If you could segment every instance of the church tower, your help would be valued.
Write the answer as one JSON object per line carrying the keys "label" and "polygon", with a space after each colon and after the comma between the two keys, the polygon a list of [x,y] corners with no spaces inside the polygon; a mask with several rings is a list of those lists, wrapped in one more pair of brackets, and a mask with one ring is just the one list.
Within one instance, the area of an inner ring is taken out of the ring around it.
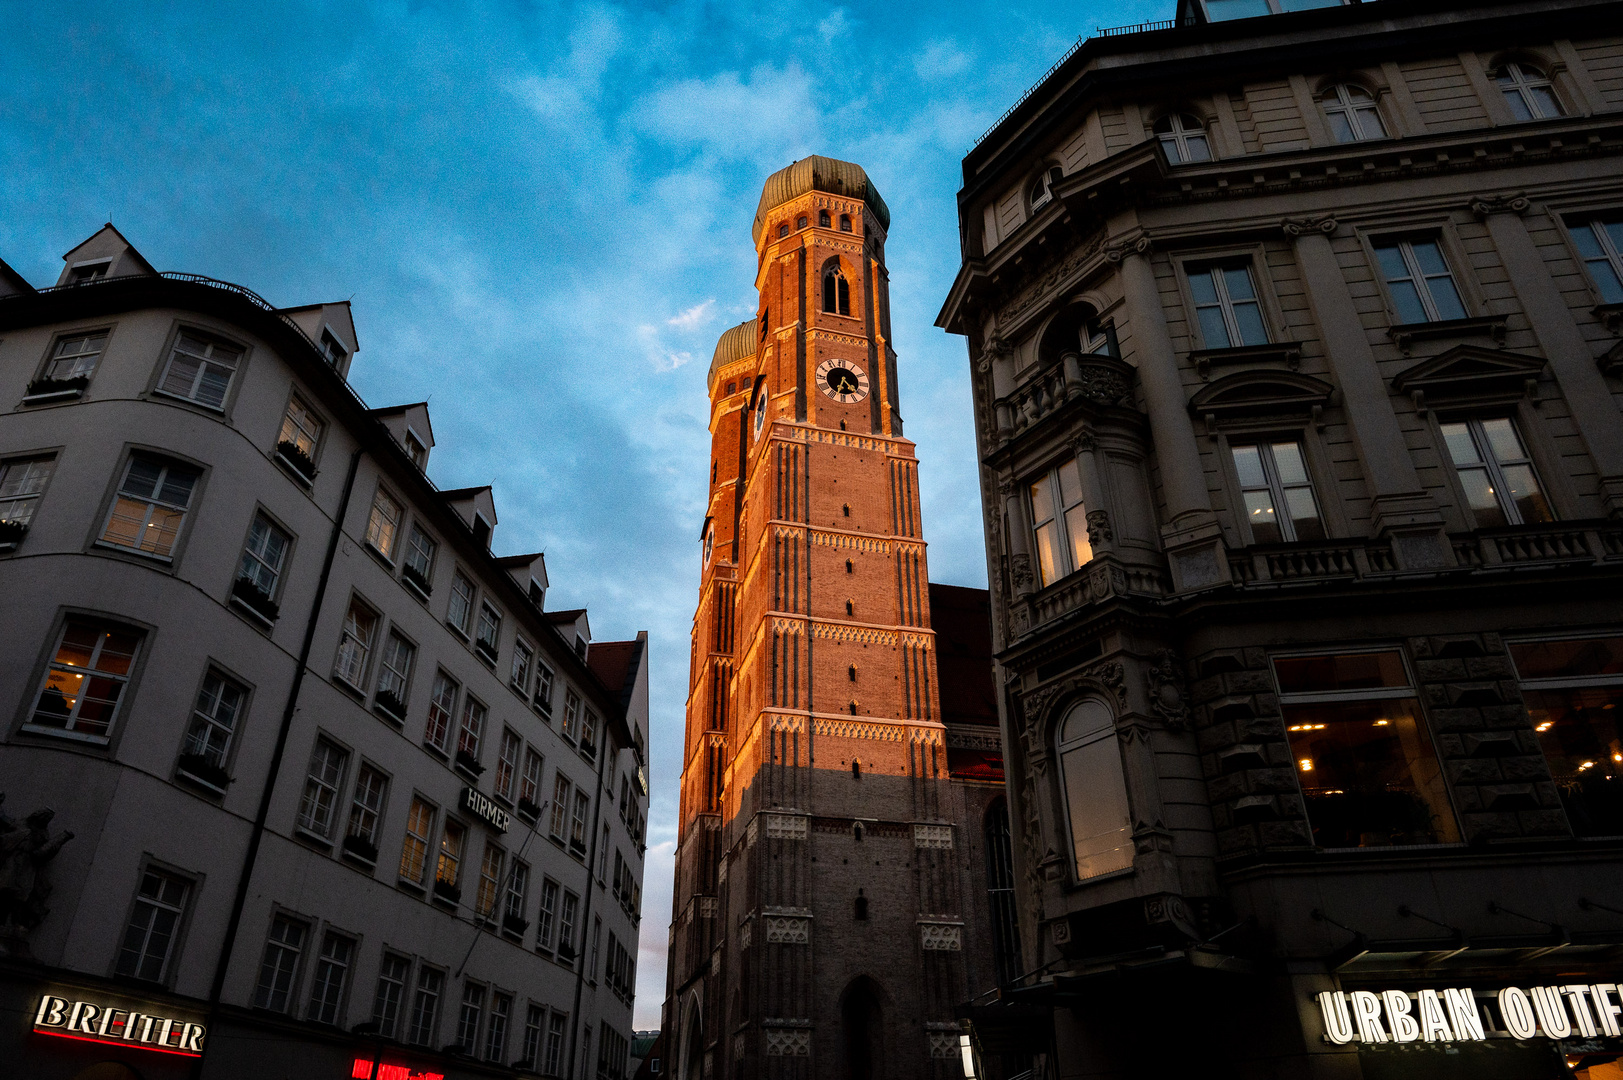
{"label": "church tower", "polygon": [[966,951],[964,920],[966,890],[984,888],[979,854],[966,850],[957,823],[966,805],[950,784],[913,444],[902,437],[884,252],[889,211],[862,167],[811,156],[768,177],[755,218],[758,313],[721,336],[709,374],[712,443],[699,601],[694,621],[665,1032],[677,1080],[744,1077],[961,1077],[953,1007],[995,981]]}

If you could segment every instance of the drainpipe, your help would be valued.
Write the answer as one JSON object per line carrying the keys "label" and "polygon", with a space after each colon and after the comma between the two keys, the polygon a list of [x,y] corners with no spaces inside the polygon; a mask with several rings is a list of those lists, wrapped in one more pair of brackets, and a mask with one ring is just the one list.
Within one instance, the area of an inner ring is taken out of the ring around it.
{"label": "drainpipe", "polygon": [[[351,457],[339,509],[331,533],[293,679],[282,715],[276,742],[264,783],[258,810],[246,850],[213,979],[209,999],[209,1030],[215,1029],[224,984],[263,836],[265,832],[272,799],[313,644],[314,638],[359,464],[365,448],[358,448]],[[212,1042],[211,1036],[195,1066],[194,1077],[200,1077]]]}
{"label": "drainpipe", "polygon": [[[582,937],[581,962],[577,973],[569,1045],[569,1077],[576,1076],[575,1052],[577,1040],[576,1034],[580,1027],[580,1009],[589,958],[586,936],[589,931],[593,905],[594,867],[598,857],[597,848],[601,842],[600,818],[603,787],[603,772],[609,756],[610,734],[606,720],[602,736],[603,744],[599,754],[593,817],[591,826],[592,836],[587,865],[587,881],[582,919]],[[589,1066],[586,1075],[590,1075]]]}

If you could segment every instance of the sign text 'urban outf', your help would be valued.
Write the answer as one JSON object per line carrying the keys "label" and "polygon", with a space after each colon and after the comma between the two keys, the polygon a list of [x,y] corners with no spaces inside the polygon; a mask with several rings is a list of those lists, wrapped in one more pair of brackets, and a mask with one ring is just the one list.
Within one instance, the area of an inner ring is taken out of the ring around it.
{"label": "sign text 'urban outf'", "polygon": [[1608,983],[1509,988],[1479,995],[1470,988],[1371,991],[1323,992],[1316,996],[1324,1021],[1324,1040],[1337,1045],[1358,1041],[1368,1044],[1387,1043],[1480,1041],[1495,1036],[1524,1040],[1540,1036],[1551,1039],[1619,1037],[1623,1002],[1617,983]]}

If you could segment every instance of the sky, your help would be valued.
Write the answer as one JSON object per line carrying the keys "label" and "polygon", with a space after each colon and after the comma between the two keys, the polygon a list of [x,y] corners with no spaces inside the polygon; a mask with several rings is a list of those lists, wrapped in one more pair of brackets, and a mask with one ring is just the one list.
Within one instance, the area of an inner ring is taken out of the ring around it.
{"label": "sky", "polygon": [[0,0],[8,45],[0,104],[0,257],[38,286],[55,283],[63,253],[110,219],[158,269],[199,273],[248,286],[279,307],[350,298],[360,343],[350,380],[371,406],[429,399],[437,443],[428,472],[442,488],[494,484],[497,554],[546,551],[552,608],[587,606],[597,639],[651,635],[652,796],[634,1025],[656,1028],[663,993],[690,628],[697,590],[709,444],[705,375],[717,336],[756,311],[751,223],[764,178],[814,152],[861,163],[893,212],[887,250],[905,432],[917,445],[931,580],[984,588],[985,570],[965,343],[932,325],[959,266],[956,202],[962,154],[1080,35],[1172,14],[1173,0],[1000,2],[977,0],[870,4],[672,0],[667,3],[442,2],[49,4]]}

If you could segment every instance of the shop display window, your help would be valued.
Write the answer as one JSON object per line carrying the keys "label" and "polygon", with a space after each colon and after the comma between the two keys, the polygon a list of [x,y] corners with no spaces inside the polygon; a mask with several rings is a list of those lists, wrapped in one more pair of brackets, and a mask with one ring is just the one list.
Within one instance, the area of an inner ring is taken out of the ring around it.
{"label": "shop display window", "polygon": [[1623,836],[1623,700],[1623,636],[1569,640],[1511,643],[1509,649],[1515,662],[1529,716],[1576,836]]}

